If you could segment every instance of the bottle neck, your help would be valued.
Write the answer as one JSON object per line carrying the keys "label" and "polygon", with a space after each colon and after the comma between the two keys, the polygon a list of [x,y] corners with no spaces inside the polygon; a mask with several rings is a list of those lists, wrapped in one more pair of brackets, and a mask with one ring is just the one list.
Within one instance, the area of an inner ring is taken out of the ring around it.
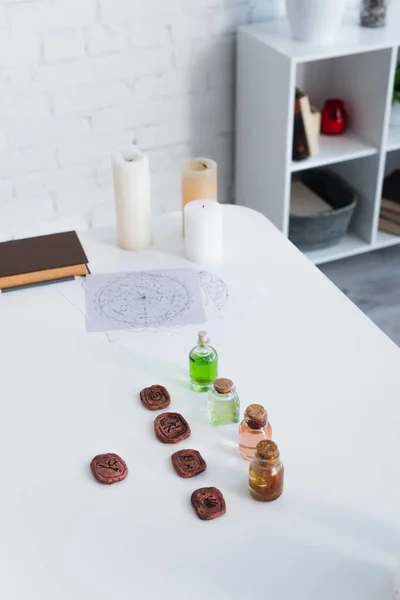
{"label": "bottle neck", "polygon": [[206,353],[210,352],[210,346],[205,342],[199,342],[197,346],[198,351],[205,354]]}
{"label": "bottle neck", "polygon": [[218,398],[223,399],[228,399],[234,396],[235,394],[235,387],[234,387],[230,390],[226,392],[220,392],[215,389],[215,387],[213,387],[212,390],[213,394]]}
{"label": "bottle neck", "polygon": [[255,458],[258,463],[262,466],[269,467],[277,466],[280,465],[280,456],[275,457],[277,458],[268,459],[264,459],[260,458],[256,453],[254,458]]}
{"label": "bottle neck", "polygon": [[266,418],[261,419],[257,419],[251,418],[245,415],[244,419],[249,428],[254,430],[267,428],[268,424],[267,416],[264,417]]}

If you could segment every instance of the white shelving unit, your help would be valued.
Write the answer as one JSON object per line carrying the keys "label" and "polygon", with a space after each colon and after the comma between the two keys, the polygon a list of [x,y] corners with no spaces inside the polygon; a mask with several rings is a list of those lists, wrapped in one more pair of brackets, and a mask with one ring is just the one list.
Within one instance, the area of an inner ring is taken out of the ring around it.
{"label": "white shelving unit", "polygon": [[[378,232],[378,225],[382,185],[385,174],[400,164],[400,128],[389,128],[393,82],[400,47],[400,12],[391,11],[388,26],[377,30],[361,28],[353,17],[348,17],[335,44],[328,46],[317,46],[291,40],[286,19],[263,24],[247,26],[238,29],[238,50],[236,145],[236,202],[255,209],[266,215],[284,234],[288,236],[290,209],[290,190],[292,174],[308,169],[328,166],[342,177],[358,192],[360,200],[348,233],[338,246],[307,253],[308,257],[318,264],[400,243],[400,237]],[[305,91],[313,104],[321,108],[327,98],[338,97],[344,99],[349,115],[349,128],[343,136],[320,136],[320,154],[298,163],[292,160],[293,112],[294,95],[296,86]]]}

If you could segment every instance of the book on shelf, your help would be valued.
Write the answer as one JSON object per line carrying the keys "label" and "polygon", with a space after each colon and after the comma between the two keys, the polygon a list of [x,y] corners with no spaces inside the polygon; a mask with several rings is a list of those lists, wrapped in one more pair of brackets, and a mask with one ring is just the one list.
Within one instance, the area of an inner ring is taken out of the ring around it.
{"label": "book on shelf", "polygon": [[397,169],[385,178],[383,185],[382,196],[382,208],[393,211],[393,212],[400,213],[400,170]]}
{"label": "book on shelf", "polygon": [[384,232],[389,233],[396,235],[400,235],[400,222],[399,224],[395,222],[391,221],[388,220],[382,217],[380,217],[379,222],[379,230]]}
{"label": "book on shelf", "polygon": [[380,213],[379,228],[382,231],[396,235],[400,235],[400,170],[396,170],[386,177],[383,184],[381,207]]}
{"label": "book on shelf", "polygon": [[321,112],[314,106],[310,104],[311,114],[311,121],[313,129],[314,136],[314,140],[315,154],[319,154],[319,144],[321,128]]}
{"label": "book on shelf", "polygon": [[[308,97],[302,91],[297,88],[295,98],[294,152],[297,146],[296,154],[300,157],[298,158],[293,157],[294,160],[302,160],[311,156],[316,156],[319,152],[319,143],[321,119],[321,114],[316,107],[312,106]],[[307,156],[304,148],[305,144],[307,147]],[[303,128],[305,137],[306,144],[304,143]],[[300,124],[300,116],[301,115],[302,124]],[[300,115],[299,112],[300,107]]]}
{"label": "book on shelf", "polygon": [[309,98],[302,92],[299,100],[304,127],[306,136],[309,155],[314,156],[319,153],[319,139],[320,131],[321,115],[317,108],[311,106]]}
{"label": "book on shelf", "polygon": [[382,207],[380,213],[380,217],[394,223],[400,224],[400,215],[399,213],[388,210]]}
{"label": "book on shelf", "polygon": [[296,91],[294,106],[294,115],[293,138],[293,144],[292,157],[294,161],[299,161],[304,160],[310,156],[308,146],[304,124],[302,115],[301,104],[300,102],[302,93],[297,90]]}
{"label": "book on shelf", "polygon": [[396,214],[400,214],[400,203],[393,202],[393,201],[382,198],[381,207],[386,210]]}

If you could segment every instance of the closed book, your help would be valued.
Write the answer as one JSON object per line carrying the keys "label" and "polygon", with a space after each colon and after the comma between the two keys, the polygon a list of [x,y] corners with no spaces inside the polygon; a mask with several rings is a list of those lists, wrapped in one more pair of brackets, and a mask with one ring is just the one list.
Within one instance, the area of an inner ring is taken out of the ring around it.
{"label": "closed book", "polygon": [[400,235],[400,224],[395,223],[384,218],[380,217],[379,222],[379,230],[396,235]]}
{"label": "closed book", "polygon": [[382,194],[383,198],[387,200],[395,203],[400,205],[400,170],[397,169],[392,173],[385,178],[384,180]]}
{"label": "closed book", "polygon": [[385,219],[394,223],[400,224],[400,214],[396,212],[391,211],[384,208],[381,208],[380,215],[383,219]]}
{"label": "closed book", "polygon": [[319,152],[320,117],[320,113],[315,108],[311,107],[309,99],[304,93],[298,97],[300,105],[302,118],[307,142],[308,151],[310,156],[316,156]]}
{"label": "closed book", "polygon": [[308,148],[306,135],[301,111],[300,99],[296,91],[296,97],[294,105],[294,117],[293,140],[293,150],[292,157],[294,161],[300,161],[305,159],[309,157],[309,153]]}
{"label": "closed book", "polygon": [[381,208],[389,211],[395,213],[400,214],[400,203],[395,202],[387,199],[386,198],[382,198],[381,204]]}
{"label": "closed book", "polygon": [[60,280],[65,278],[86,275],[89,271],[87,264],[88,260],[76,232],[66,232],[11,241],[0,243],[0,289],[10,289],[35,284]]}
{"label": "closed book", "polygon": [[321,129],[321,112],[315,106],[311,105],[311,117],[314,130],[315,139],[316,153],[317,155],[319,152],[319,145]]}

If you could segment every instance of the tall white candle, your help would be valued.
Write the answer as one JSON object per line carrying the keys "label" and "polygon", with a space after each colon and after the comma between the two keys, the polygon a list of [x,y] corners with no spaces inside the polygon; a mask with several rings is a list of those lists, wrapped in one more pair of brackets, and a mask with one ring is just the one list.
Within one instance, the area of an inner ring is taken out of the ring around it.
{"label": "tall white candle", "polygon": [[187,257],[193,262],[202,263],[214,262],[220,260],[222,255],[222,212],[221,205],[214,200],[194,200],[185,205],[184,209],[185,225],[185,248]]}
{"label": "tall white candle", "polygon": [[117,226],[118,245],[125,250],[138,250],[146,248],[151,242],[151,205],[150,182],[150,171],[148,157],[135,146],[132,146],[115,155],[112,159]]}

